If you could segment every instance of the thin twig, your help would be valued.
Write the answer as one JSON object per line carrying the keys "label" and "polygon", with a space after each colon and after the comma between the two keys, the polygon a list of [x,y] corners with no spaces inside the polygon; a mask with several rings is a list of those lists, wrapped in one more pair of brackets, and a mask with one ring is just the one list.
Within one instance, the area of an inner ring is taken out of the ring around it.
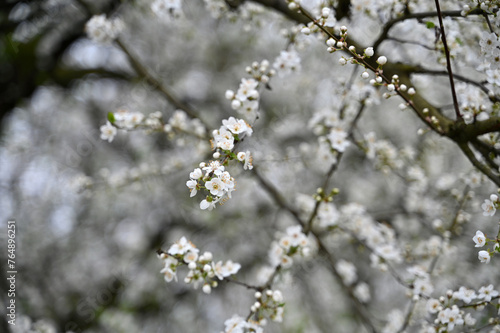
{"label": "thin twig", "polygon": [[[400,17],[395,18],[387,22],[384,27],[381,33],[373,45],[374,50],[377,50],[381,43],[387,39],[389,32],[393,26],[400,22],[411,19],[415,19],[419,20],[425,18],[438,16],[438,12],[421,12],[419,13],[413,13]],[[460,9],[455,11],[445,11],[441,12],[443,17],[463,17]],[[468,15],[485,15],[486,13],[478,8],[471,11]]]}
{"label": "thin twig", "polygon": [[495,175],[492,170],[487,167],[478,160],[474,155],[467,142],[463,142],[461,143],[457,143],[460,148],[475,167],[484,174],[498,186],[500,187],[500,180],[499,176]]}
{"label": "thin twig", "polygon": [[490,156],[491,153],[493,153],[489,146],[477,138],[472,139],[470,142],[475,149],[482,155],[489,167],[495,170],[498,170],[500,166],[496,163],[494,162]]}
{"label": "thin twig", "polygon": [[312,231],[312,233],[315,237],[316,241],[318,242],[320,254],[321,253],[327,257],[329,264],[328,266],[339,284],[343,285],[343,290],[347,293],[357,311],[356,314],[362,319],[363,323],[368,330],[375,333],[378,332],[368,316],[365,308],[363,305],[354,294],[352,286],[347,286],[343,281],[342,277],[336,268],[336,261],[333,254],[327,249],[325,245],[322,241],[320,237]]}
{"label": "thin twig", "polygon": [[258,170],[258,169],[254,164],[254,168],[252,169],[253,173],[261,185],[281,208],[289,212],[302,227],[304,229],[306,225],[304,221],[300,218],[299,213],[289,206],[285,200],[276,188],[266,179],[262,176]]}
{"label": "thin twig", "polygon": [[453,74],[451,64],[450,54],[447,43],[445,30],[443,22],[442,15],[439,3],[439,0],[435,0],[436,7],[438,15],[439,25],[440,23],[441,36],[444,48],[445,56],[446,56],[447,68],[449,76],[450,85],[453,101],[454,106],[457,120],[462,118],[459,109],[458,101],[454,84]]}
{"label": "thin twig", "polygon": [[421,47],[432,51],[436,51],[435,47],[428,46],[419,42],[406,40],[401,39],[394,37],[388,37],[384,40],[388,40],[397,42],[403,44],[409,44],[416,45]]}
{"label": "thin twig", "polygon": [[[454,73],[453,75],[455,79],[475,86],[482,90],[487,95],[492,91],[485,86],[485,85],[480,82],[478,82],[464,76],[457,74]],[[440,75],[449,75],[447,71],[439,70],[435,70],[427,69],[419,67],[415,67],[413,71],[413,73],[417,74]],[[498,101],[496,97],[494,96],[492,97],[488,96],[488,97],[492,102],[496,102]]]}
{"label": "thin twig", "polygon": [[171,92],[164,86],[160,80],[153,76],[145,66],[141,62],[137,57],[133,55],[126,45],[125,45],[121,39],[117,39],[116,44],[125,54],[130,62],[131,65],[138,75],[144,79],[151,87],[163,94],[168,101],[177,108],[183,111],[187,114],[192,118],[197,118],[204,125],[206,129],[210,128],[199,116],[193,109],[182,102]]}

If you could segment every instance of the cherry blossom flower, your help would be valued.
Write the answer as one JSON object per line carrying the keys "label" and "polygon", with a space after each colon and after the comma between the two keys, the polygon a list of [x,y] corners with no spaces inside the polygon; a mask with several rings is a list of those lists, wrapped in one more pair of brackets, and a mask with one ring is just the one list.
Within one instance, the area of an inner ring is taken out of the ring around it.
{"label": "cherry blossom flower", "polygon": [[481,287],[478,292],[479,292],[478,296],[476,296],[480,299],[483,299],[488,302],[490,302],[493,297],[497,297],[499,294],[500,293],[496,290],[494,290],[494,287],[491,283],[490,285]]}
{"label": "cherry blossom flower", "polygon": [[103,140],[107,140],[108,142],[112,142],[117,133],[117,131],[116,127],[112,125],[108,120],[106,124],[106,125],[101,126],[100,129],[101,133],[100,138]]}
{"label": "cherry blossom flower", "polygon": [[478,258],[482,263],[486,263],[486,264],[490,262],[490,256],[489,252],[483,250],[478,252]]}
{"label": "cherry blossom flower", "polygon": [[484,234],[480,231],[478,230],[473,238],[473,240],[475,243],[476,244],[475,247],[482,247],[484,246],[486,242],[486,238]]}

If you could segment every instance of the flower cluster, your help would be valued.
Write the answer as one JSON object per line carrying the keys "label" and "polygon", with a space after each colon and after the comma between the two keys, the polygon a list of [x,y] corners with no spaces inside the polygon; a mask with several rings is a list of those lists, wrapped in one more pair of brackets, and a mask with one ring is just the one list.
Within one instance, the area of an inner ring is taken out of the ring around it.
{"label": "flower cluster", "polygon": [[297,52],[293,50],[289,51],[282,50],[279,56],[274,60],[273,66],[278,72],[280,76],[284,76],[292,73],[299,70],[301,66],[301,60]]}
{"label": "flower cluster", "polygon": [[150,129],[155,130],[161,129],[162,126],[161,121],[162,116],[161,112],[156,112],[149,114],[147,118],[141,112],[130,112],[126,110],[120,110],[116,112],[108,114],[108,120],[106,124],[100,127],[101,135],[101,139],[112,142],[117,133],[117,129],[130,130],[134,129],[140,126],[144,126]]}
{"label": "flower cluster", "polygon": [[171,139],[177,132],[188,133],[201,138],[205,137],[206,129],[199,119],[189,119],[186,113],[180,110],[175,111],[165,125],[161,111],[153,112],[146,116],[142,113],[138,112],[131,112],[123,109],[113,113],[108,113],[108,120],[106,124],[100,127],[101,135],[101,139],[111,142],[117,134],[117,128],[128,131],[140,128],[146,129],[149,132],[166,132]]}
{"label": "flower cluster", "polygon": [[331,149],[342,154],[350,144],[348,140],[348,133],[344,130],[347,122],[341,119],[337,111],[327,109],[323,109],[317,112],[309,122],[308,126],[313,129],[314,133],[328,142]]}
{"label": "flower cluster", "polygon": [[280,55],[275,60],[273,64],[274,69],[270,68],[270,64],[268,60],[262,60],[260,63],[256,61],[246,68],[246,72],[252,76],[252,78],[242,78],[241,82],[237,91],[227,90],[225,94],[226,99],[230,100],[232,109],[245,116],[246,119],[251,120],[256,119],[259,106],[259,99],[260,95],[258,89],[261,83],[269,88],[269,84],[270,78],[274,76],[278,72],[280,76],[284,76],[300,69],[300,57],[296,51],[292,50],[290,51],[281,51]]}
{"label": "flower cluster", "polygon": [[406,270],[411,274],[412,288],[413,295],[418,296],[429,296],[433,293],[434,288],[431,282],[430,275],[422,266],[415,265],[415,266],[410,267]]}
{"label": "flower cluster", "polygon": [[302,231],[301,226],[291,226],[286,229],[285,235],[279,238],[279,240],[272,243],[269,253],[270,264],[274,267],[281,265],[282,268],[289,268],[292,266],[293,262],[292,256],[299,254],[307,257],[311,251],[308,238]]}
{"label": "flower cluster", "polygon": [[[482,250],[478,252],[478,259],[483,263],[489,263],[492,255],[496,252],[500,252],[500,244],[498,238],[493,248],[493,250]],[[482,231],[478,230],[473,238],[472,238],[475,244],[475,247],[482,247],[488,244],[488,241],[496,241],[491,239],[486,238],[486,237]]]}
{"label": "flower cluster", "polygon": [[401,158],[401,152],[390,142],[386,140],[377,140],[375,132],[370,132],[364,135],[365,143],[365,147],[366,155],[369,159],[373,159],[375,162],[375,166],[385,172],[387,172],[392,169],[393,170],[398,170],[402,168],[405,162]]}
{"label": "flower cluster", "polygon": [[195,196],[200,189],[205,189],[207,193],[207,197],[200,202],[200,209],[204,209],[212,210],[218,202],[222,203],[229,198],[231,198],[231,192],[235,190],[235,179],[225,170],[225,166],[229,160],[236,159],[242,163],[245,170],[253,168],[252,163],[252,157],[249,151],[234,153],[233,150],[236,144],[242,140],[246,135],[250,136],[254,130],[243,120],[231,117],[222,121],[223,125],[219,129],[213,132],[213,147],[216,151],[214,152],[213,157],[220,160],[209,161],[208,163],[202,162],[199,167],[190,173],[190,178],[185,185],[190,189],[191,197]]}
{"label": "flower cluster", "polygon": [[218,202],[223,202],[229,198],[231,198],[231,192],[235,190],[235,183],[234,179],[219,161],[215,160],[208,163],[203,162],[200,164],[200,168],[196,168],[193,172],[190,173],[190,180],[186,181],[186,185],[191,191],[190,197],[194,197],[199,189],[205,189],[209,194],[200,202],[200,208],[203,210],[207,209],[212,210]]}
{"label": "flower cluster", "polygon": [[203,138],[206,136],[206,129],[202,122],[197,118],[189,118],[185,112],[181,110],[176,110],[169,119],[167,123],[163,126],[163,130],[171,137],[175,136],[176,133],[186,133],[195,135],[196,137]]}
{"label": "flower cluster", "polygon": [[[137,112],[131,112],[127,110],[122,109],[112,114],[113,115],[112,119],[112,123],[117,127],[121,129],[129,130],[133,129],[142,123],[144,119],[144,114]],[[156,113],[153,117],[157,118],[161,118],[161,113]]]}
{"label": "flower cluster", "polygon": [[256,292],[254,295],[257,301],[251,306],[251,310],[255,317],[256,321],[262,325],[265,323],[264,318],[267,317],[276,322],[282,322],[283,318],[283,313],[284,307],[282,291],[269,289],[263,292]]}
{"label": "flower cluster", "polygon": [[[434,331],[440,332],[444,330],[451,331],[457,326],[473,326],[478,321],[471,314],[464,311],[465,307],[481,310],[488,305],[493,305],[492,300],[497,299],[499,295],[498,291],[494,289],[494,287],[492,284],[480,287],[478,291],[462,286],[456,291],[448,290],[445,296],[442,296],[437,299],[432,298],[428,299],[426,306],[427,312],[432,315],[436,315]],[[458,301],[468,306],[457,305]]]}
{"label": "flower cluster", "polygon": [[[483,93],[476,89],[472,89],[467,83],[461,82],[456,85],[456,89],[458,100],[460,104],[460,110],[463,119],[466,124],[470,124],[476,121],[482,121],[487,120],[490,116],[486,110],[491,110],[491,106],[487,104],[486,96]],[[499,86],[496,84],[500,82],[494,77],[500,75],[500,71],[497,69],[493,70],[485,70],[488,77],[488,82],[495,86]]]}
{"label": "flower cluster", "polygon": [[488,32],[484,31],[481,36],[480,42],[479,42],[481,49],[486,61],[487,61],[492,69],[496,69],[500,68],[500,42],[498,36],[492,32]]}
{"label": "flower cluster", "polygon": [[247,320],[235,314],[232,318],[225,321],[225,329],[224,333],[232,333],[239,332],[244,333],[248,332],[263,333],[264,331],[262,327],[268,323],[266,318],[270,318],[273,321],[278,322],[282,322],[284,309],[283,296],[280,290],[274,290],[268,289],[264,291],[258,291],[254,294],[256,301],[251,307],[251,319]]}
{"label": "flower cluster", "polygon": [[227,90],[225,94],[226,98],[231,101],[231,108],[241,114],[245,114],[247,119],[255,119],[259,105],[259,93],[257,89],[260,82],[252,78],[247,79],[243,78],[238,89],[236,93],[231,90]]}
{"label": "flower cluster", "polygon": [[155,0],[151,5],[151,9],[156,16],[163,17],[167,17],[169,16],[178,17],[182,15],[182,11],[181,0]]}
{"label": "flower cluster", "polygon": [[330,143],[332,148],[336,151],[342,154],[345,150],[350,144],[351,143],[347,140],[348,136],[347,132],[345,132],[342,128],[338,127],[333,127],[335,128],[331,128],[329,134],[326,136]]}
{"label": "flower cluster", "polygon": [[483,215],[486,216],[494,216],[496,212],[497,208],[499,208],[500,206],[500,200],[497,194],[491,194],[489,199],[485,199],[484,203],[481,206],[483,210]]}
{"label": "flower cluster", "polygon": [[233,149],[236,142],[240,141],[245,135],[251,136],[253,132],[252,128],[244,120],[231,117],[222,121],[223,125],[217,130],[213,132],[214,141],[214,145],[216,149],[220,149],[226,153],[230,153]]}
{"label": "flower cluster", "polygon": [[85,30],[88,37],[92,40],[99,43],[107,43],[111,42],[118,37],[123,30],[124,29],[124,25],[122,21],[118,19],[108,20],[104,14],[94,16],[86,23]]}
{"label": "flower cluster", "polygon": [[[251,66],[246,66],[245,71],[249,74],[256,80],[263,84],[268,84],[269,81],[271,77],[272,77],[276,74],[276,70],[270,68],[270,64],[268,60],[264,59],[260,63],[256,61],[251,64]],[[277,59],[274,63],[276,64]],[[286,51],[281,51],[284,52]],[[300,63],[300,58],[299,61]]]}
{"label": "flower cluster", "polygon": [[257,333],[264,333],[263,329],[258,323],[251,320],[247,320],[241,316],[235,315],[229,319],[224,322],[225,328],[224,333],[244,333],[248,332]]}
{"label": "flower cluster", "polygon": [[345,230],[356,236],[356,238],[368,246],[372,251],[370,258],[373,266],[377,267],[382,270],[387,269],[386,262],[400,263],[402,260],[401,251],[398,246],[396,239],[395,231],[387,226],[376,222],[367,214],[364,207],[355,203],[350,203],[340,208],[341,214],[339,225]]}
{"label": "flower cluster", "polygon": [[175,279],[177,282],[177,267],[187,265],[189,270],[188,274],[184,279],[185,283],[193,285],[196,290],[201,284],[203,292],[209,294],[213,288],[217,287],[218,283],[216,279],[221,280],[237,273],[241,267],[240,263],[236,263],[229,260],[224,263],[221,261],[215,262],[211,253],[205,252],[199,256],[199,249],[184,237],[171,246],[167,252],[159,251],[158,254],[159,258],[163,260],[164,266],[160,272],[164,275],[165,281],[170,282]]}

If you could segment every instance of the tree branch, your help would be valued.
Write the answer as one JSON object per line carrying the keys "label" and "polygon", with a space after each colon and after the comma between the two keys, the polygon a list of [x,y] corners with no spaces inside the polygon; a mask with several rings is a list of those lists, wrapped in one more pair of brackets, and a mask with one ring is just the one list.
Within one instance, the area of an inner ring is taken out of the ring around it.
{"label": "tree branch", "polygon": [[[435,12],[423,12],[419,13],[414,13],[392,19],[385,24],[381,33],[374,43],[373,46],[376,51],[381,43],[386,40],[389,32],[394,25],[400,22],[410,19],[421,19],[431,17],[437,17],[439,13]],[[444,17],[463,17],[460,11],[442,11],[441,14]],[[477,8],[473,10],[467,15],[483,15],[488,14],[479,8]]]}
{"label": "tree branch", "polygon": [[168,101],[174,106],[179,109],[182,110],[192,118],[196,118],[200,120],[205,127],[205,128],[209,129],[210,127],[198,115],[192,108],[183,103],[172,93],[163,85],[161,81],[152,75],[145,66],[143,66],[139,59],[132,54],[128,48],[121,39],[117,39],[116,44],[125,54],[130,62],[131,65],[138,75],[144,79],[151,87],[163,94]]}
{"label": "tree branch", "polygon": [[498,186],[500,187],[500,177],[493,173],[493,171],[478,160],[475,156],[473,152],[465,141],[461,143],[457,143],[466,156],[471,162],[471,163],[491,180]]}
{"label": "tree branch", "polygon": [[438,15],[439,25],[440,23],[441,36],[444,48],[445,55],[446,59],[448,73],[449,75],[450,87],[452,95],[456,118],[457,120],[462,119],[459,109],[459,107],[455,89],[452,69],[450,55],[447,43],[445,30],[442,18],[442,15],[440,7],[439,0],[435,0],[436,7]]}

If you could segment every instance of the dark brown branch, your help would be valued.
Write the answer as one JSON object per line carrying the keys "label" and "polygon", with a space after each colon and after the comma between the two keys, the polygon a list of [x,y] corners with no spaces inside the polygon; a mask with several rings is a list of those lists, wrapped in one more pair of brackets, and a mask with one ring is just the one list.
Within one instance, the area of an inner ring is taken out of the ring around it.
{"label": "dark brown branch", "polygon": [[449,75],[450,87],[452,95],[456,118],[457,120],[462,119],[459,109],[458,101],[455,88],[450,56],[450,53],[448,47],[446,38],[446,34],[443,22],[442,15],[440,7],[439,0],[435,0],[436,8],[437,10],[440,27],[441,36],[444,48],[445,55],[446,59],[448,73]]}
{"label": "dark brown branch", "polygon": [[486,134],[491,132],[495,132],[500,130],[500,117],[490,117],[492,118],[482,121],[478,121],[471,124],[465,126],[462,130],[462,134],[464,138],[472,139],[480,135]]}

